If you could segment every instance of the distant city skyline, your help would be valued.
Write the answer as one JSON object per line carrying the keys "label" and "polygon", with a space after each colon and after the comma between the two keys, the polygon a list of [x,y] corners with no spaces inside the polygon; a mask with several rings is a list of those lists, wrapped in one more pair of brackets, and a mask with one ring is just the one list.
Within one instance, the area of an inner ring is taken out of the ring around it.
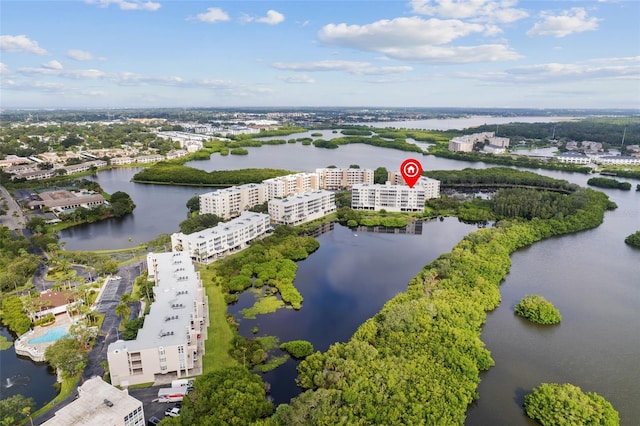
{"label": "distant city skyline", "polygon": [[0,1],[0,108],[292,107],[357,107],[561,108],[640,109],[640,1],[427,0],[397,1],[166,1],[144,0],[30,1]]}

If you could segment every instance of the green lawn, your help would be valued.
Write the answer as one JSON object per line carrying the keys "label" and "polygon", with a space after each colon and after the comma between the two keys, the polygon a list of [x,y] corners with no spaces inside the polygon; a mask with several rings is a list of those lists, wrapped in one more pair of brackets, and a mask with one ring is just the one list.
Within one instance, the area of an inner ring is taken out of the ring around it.
{"label": "green lawn", "polygon": [[212,284],[212,273],[208,268],[204,267],[200,269],[200,275],[207,294],[209,306],[209,318],[210,324],[208,328],[208,338],[205,343],[205,353],[203,357],[203,373],[207,373],[213,371],[233,366],[238,366],[236,362],[228,353],[233,337],[233,332],[226,318],[227,306],[224,300],[223,294],[219,287]]}

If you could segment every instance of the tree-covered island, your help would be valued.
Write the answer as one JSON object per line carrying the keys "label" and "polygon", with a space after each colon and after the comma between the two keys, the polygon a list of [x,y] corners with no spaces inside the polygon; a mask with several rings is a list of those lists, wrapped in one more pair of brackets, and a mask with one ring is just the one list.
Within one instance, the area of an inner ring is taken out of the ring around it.
{"label": "tree-covered island", "polygon": [[543,297],[539,295],[526,295],[515,307],[515,313],[520,316],[525,318],[535,323],[547,325],[556,324],[560,323],[562,317],[559,311],[548,301]]}
{"label": "tree-covered island", "polygon": [[524,401],[524,406],[527,416],[537,421],[544,426],[602,425],[607,426],[616,426],[620,424],[619,414],[609,402],[595,392],[583,392],[579,387],[569,384],[543,383],[526,395]]}

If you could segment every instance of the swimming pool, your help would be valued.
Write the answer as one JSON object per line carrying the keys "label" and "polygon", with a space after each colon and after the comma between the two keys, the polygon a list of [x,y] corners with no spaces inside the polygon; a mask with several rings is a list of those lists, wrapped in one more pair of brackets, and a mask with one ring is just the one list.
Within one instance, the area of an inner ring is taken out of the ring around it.
{"label": "swimming pool", "polygon": [[47,331],[47,333],[43,335],[29,340],[27,344],[38,344],[54,342],[65,336],[68,333],[65,327],[53,327]]}

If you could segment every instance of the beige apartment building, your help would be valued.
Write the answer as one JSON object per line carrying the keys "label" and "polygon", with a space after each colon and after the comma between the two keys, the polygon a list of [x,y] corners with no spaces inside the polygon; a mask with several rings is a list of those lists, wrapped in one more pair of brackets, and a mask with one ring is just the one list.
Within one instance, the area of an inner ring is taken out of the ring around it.
{"label": "beige apartment building", "polygon": [[320,189],[329,190],[349,189],[356,184],[373,184],[374,176],[374,171],[370,169],[364,169],[350,168],[346,169],[338,168],[320,168],[315,170],[319,178],[319,185]]}
{"label": "beige apartment building", "polygon": [[318,190],[282,199],[273,199],[269,201],[268,206],[269,215],[272,221],[276,223],[292,225],[296,225],[320,218],[326,215],[336,211],[335,196],[333,192],[322,190]]}
{"label": "beige apartment building", "polygon": [[177,252],[183,252],[192,259],[200,263],[208,263],[232,253],[240,251],[247,247],[250,242],[271,230],[269,215],[265,214],[245,211],[238,217],[228,222],[220,223],[214,227],[190,234],[176,233],[171,235],[172,251]]}
{"label": "beige apartment building", "polygon": [[266,186],[262,184],[246,184],[244,185],[221,189],[216,191],[206,193],[199,196],[200,206],[200,214],[214,214],[226,220],[227,219],[238,216],[245,210],[252,207],[267,201],[266,196]]}
{"label": "beige apartment building", "polygon": [[317,173],[297,173],[265,180],[261,183],[266,186],[266,194],[267,200],[271,200],[275,198],[284,198],[296,194],[301,194],[319,189],[319,179]]}
{"label": "beige apartment building", "polygon": [[168,374],[184,377],[202,374],[202,356],[204,352],[204,342],[207,338],[208,316],[208,302],[199,274],[187,252],[170,252],[166,253],[149,254],[147,258],[148,264],[149,279],[156,283],[153,289],[154,300],[136,339],[128,341],[119,340],[109,345],[107,357],[111,382],[114,386],[126,386],[155,381],[156,377]]}

